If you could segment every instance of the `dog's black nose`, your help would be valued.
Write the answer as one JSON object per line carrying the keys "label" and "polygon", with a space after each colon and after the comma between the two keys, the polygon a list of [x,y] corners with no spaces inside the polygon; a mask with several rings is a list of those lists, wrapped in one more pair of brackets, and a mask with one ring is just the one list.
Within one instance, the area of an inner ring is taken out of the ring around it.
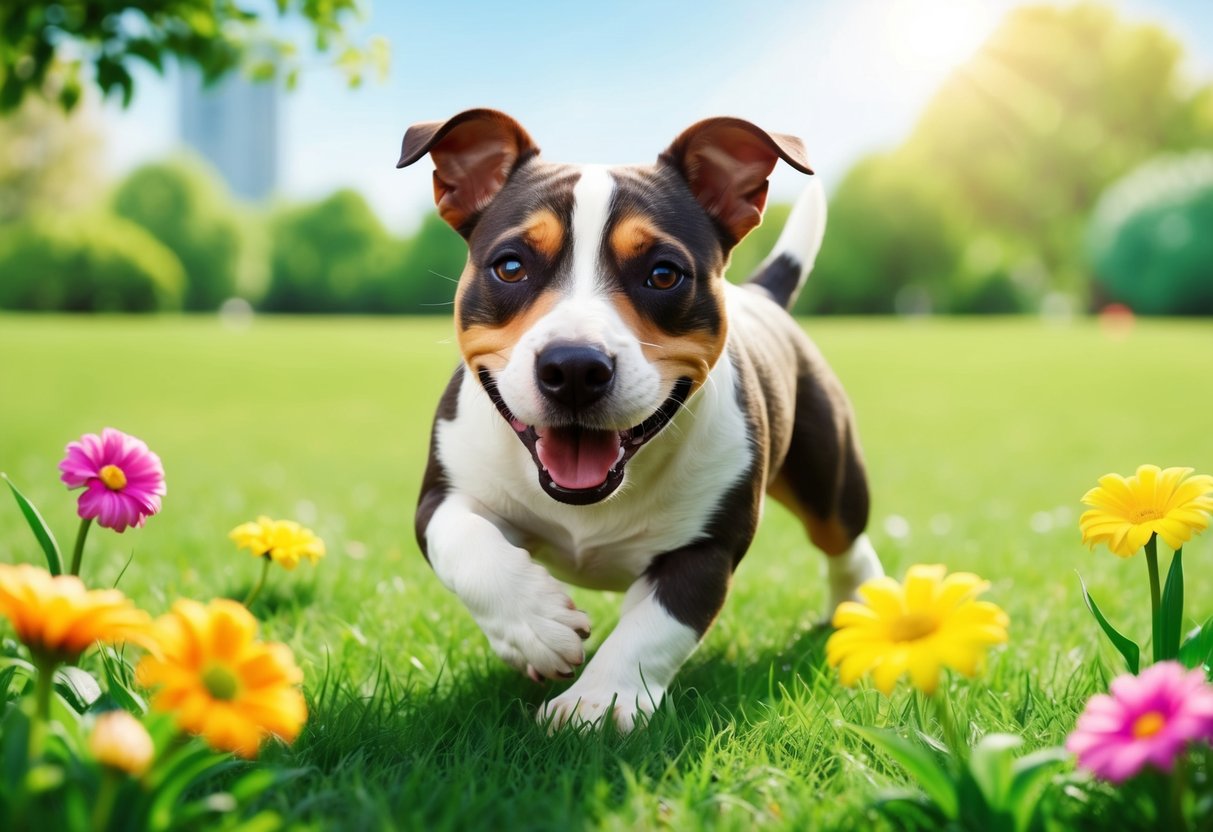
{"label": "dog's black nose", "polygon": [[545,396],[571,410],[580,410],[588,407],[600,400],[611,388],[614,377],[614,362],[611,357],[593,347],[563,343],[555,343],[543,349],[536,358],[536,379],[539,388]]}

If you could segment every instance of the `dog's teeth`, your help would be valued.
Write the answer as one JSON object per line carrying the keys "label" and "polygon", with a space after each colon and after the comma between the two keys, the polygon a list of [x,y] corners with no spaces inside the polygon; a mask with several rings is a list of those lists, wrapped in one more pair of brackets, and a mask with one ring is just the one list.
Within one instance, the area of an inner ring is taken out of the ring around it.
{"label": "dog's teeth", "polygon": [[621,445],[618,453],[617,458],[614,464],[616,467],[621,462],[623,458],[625,453],[625,449]]}

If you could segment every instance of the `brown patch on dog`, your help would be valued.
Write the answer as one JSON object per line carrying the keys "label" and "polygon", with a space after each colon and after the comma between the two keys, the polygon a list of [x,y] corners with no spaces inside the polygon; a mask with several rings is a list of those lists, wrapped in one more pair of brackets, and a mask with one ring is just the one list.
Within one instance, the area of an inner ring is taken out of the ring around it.
{"label": "brown patch on dog", "polygon": [[[515,345],[534,324],[554,307],[559,298],[555,291],[545,291],[533,300],[521,314],[498,327],[476,324],[460,330],[457,335],[460,349],[466,364],[475,371],[482,368],[496,372],[504,368]],[[456,298],[456,319],[459,319],[459,294]]]}
{"label": "brown patch on dog", "polygon": [[614,226],[609,237],[610,247],[617,260],[624,262],[641,254],[657,242],[662,242],[681,251],[688,262],[695,261],[681,242],[674,237],[660,230],[650,218],[639,214],[631,214],[619,220]]}
{"label": "brown patch on dog", "polygon": [[[658,368],[664,380],[671,383],[685,377],[692,379],[692,393],[702,385],[723,351],[726,342],[727,324],[722,313],[719,331],[698,330],[676,336],[672,336],[638,313],[636,307],[625,297],[617,295],[611,304],[636,337],[647,360]],[[710,291],[723,312],[723,290],[720,277],[712,280]]]}
{"label": "brown patch on dog", "polygon": [[538,253],[551,260],[555,260],[559,254],[564,242],[564,226],[553,211],[548,208],[541,208],[528,216],[523,225],[523,238],[527,244]]}
{"label": "brown patch on dog", "polygon": [[798,518],[807,531],[813,544],[828,556],[836,556],[845,553],[852,545],[855,535],[849,532],[839,518],[819,518],[798,500],[790,484],[781,471],[768,486],[767,494],[785,507]]}
{"label": "brown patch on dog", "polygon": [[610,245],[617,258],[623,262],[639,254],[652,244],[660,233],[656,227],[648,218],[636,215],[631,215],[620,220],[615,226],[610,235]]}

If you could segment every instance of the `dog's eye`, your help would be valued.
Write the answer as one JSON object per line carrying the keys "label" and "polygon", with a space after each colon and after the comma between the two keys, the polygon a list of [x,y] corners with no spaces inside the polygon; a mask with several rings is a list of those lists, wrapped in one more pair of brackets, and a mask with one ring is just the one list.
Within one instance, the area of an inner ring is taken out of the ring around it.
{"label": "dog's eye", "polygon": [[659,263],[653,267],[645,285],[650,288],[661,290],[670,290],[681,284],[685,277],[681,270],[669,263]]}
{"label": "dog's eye", "polygon": [[497,278],[506,283],[516,283],[522,281],[528,276],[525,268],[521,261],[513,257],[504,257],[493,265],[492,269]]}

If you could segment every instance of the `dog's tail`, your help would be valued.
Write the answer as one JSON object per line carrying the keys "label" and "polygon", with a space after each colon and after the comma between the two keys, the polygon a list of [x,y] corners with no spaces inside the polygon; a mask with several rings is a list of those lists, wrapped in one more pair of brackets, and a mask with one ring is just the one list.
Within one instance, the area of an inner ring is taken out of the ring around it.
{"label": "dog's tail", "polygon": [[774,300],[787,309],[791,309],[814,264],[824,236],[827,214],[824,190],[818,177],[814,177],[798,198],[773,249],[750,278],[749,283],[761,288]]}

